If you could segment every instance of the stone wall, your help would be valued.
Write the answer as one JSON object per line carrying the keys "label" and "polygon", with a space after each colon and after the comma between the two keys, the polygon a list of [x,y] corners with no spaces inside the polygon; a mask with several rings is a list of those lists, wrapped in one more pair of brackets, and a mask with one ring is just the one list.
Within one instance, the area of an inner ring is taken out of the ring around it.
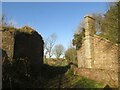
{"label": "stone wall", "polygon": [[77,74],[88,78],[92,80],[94,80],[98,82],[102,85],[104,86],[108,85],[113,88],[117,88],[119,84],[118,81],[118,73],[117,73],[113,71],[100,69],[90,68],[80,68],[77,70]]}
{"label": "stone wall", "polygon": [[118,45],[116,44],[114,44],[107,40],[98,36],[94,35],[94,52],[93,50],[94,54],[94,61],[93,68],[100,69],[110,70],[118,72]]}
{"label": "stone wall", "polygon": [[119,74],[118,76],[119,72],[119,68],[118,68],[120,63],[118,61],[118,45],[116,45],[98,36],[94,35],[94,52],[93,50],[94,54],[94,60],[92,64],[92,68],[86,68],[85,65],[85,54],[84,54],[85,52],[83,48],[84,48],[84,43],[83,45],[80,50],[79,50],[77,54],[78,54],[78,63],[80,68],[78,72],[81,75],[85,76],[89,78],[97,81],[104,84],[107,84],[112,87],[118,87],[119,83],[118,80]]}
{"label": "stone wall", "polygon": [[44,43],[42,39],[41,34],[40,36],[37,32],[33,31],[31,34],[23,32],[16,32],[15,37],[14,52],[14,57],[15,61],[17,59],[23,58],[27,58],[28,59],[30,64],[32,68],[31,67],[32,71],[32,74],[36,75],[36,74],[40,73],[40,69],[43,64],[43,53],[44,49],[43,51],[44,46],[43,48]]}
{"label": "stone wall", "polygon": [[42,39],[41,34],[40,36],[37,32],[33,32],[32,34],[21,32],[16,32],[15,37],[14,52],[14,58],[23,58],[27,57],[33,61],[33,64],[35,60],[36,62],[35,63],[37,64],[40,63],[38,64],[42,63],[43,65],[43,45],[44,43]]}
{"label": "stone wall", "polygon": [[40,68],[43,64],[43,56],[44,42],[40,34],[39,34],[33,29],[31,27],[25,26],[25,27],[17,29],[18,28],[4,27],[3,28],[0,32],[2,33],[0,37],[2,37],[2,47],[0,47],[1,50],[5,52],[6,54],[6,55],[3,54],[5,53],[1,52],[3,53],[2,57],[3,59],[6,58],[7,55],[8,58],[11,63],[17,62],[19,60],[28,60],[29,63],[31,68],[32,73],[36,75],[37,75],[39,71],[40,73]]}
{"label": "stone wall", "polygon": [[2,32],[2,35],[1,33],[2,36],[0,36],[1,37],[2,37],[2,43],[2,47],[0,47],[2,50],[6,51],[6,52],[8,56],[10,61],[12,61],[13,57],[14,47],[14,32],[7,30],[1,30],[0,32]]}
{"label": "stone wall", "polygon": [[77,50],[77,55],[78,63],[78,67],[85,67],[85,51],[84,42],[79,50]]}
{"label": "stone wall", "polygon": [[[120,72],[118,68],[120,64],[119,60],[118,59],[119,55],[118,54],[120,53],[119,48],[117,44],[114,44],[108,40],[105,39],[92,33],[92,35],[88,34],[85,34],[85,38],[83,39],[83,43],[81,48],[77,51],[78,65],[80,69],[79,68],[78,74],[85,76],[91,79],[95,80],[104,84],[108,84],[111,87],[118,87],[119,85],[118,77]],[[91,30],[94,30],[91,25],[95,25],[89,23],[93,23],[93,18],[92,18],[89,16],[87,16],[87,20],[84,21],[87,21],[85,26],[87,30],[85,30],[85,33],[89,33],[94,32]],[[86,19],[86,17],[84,18]]]}

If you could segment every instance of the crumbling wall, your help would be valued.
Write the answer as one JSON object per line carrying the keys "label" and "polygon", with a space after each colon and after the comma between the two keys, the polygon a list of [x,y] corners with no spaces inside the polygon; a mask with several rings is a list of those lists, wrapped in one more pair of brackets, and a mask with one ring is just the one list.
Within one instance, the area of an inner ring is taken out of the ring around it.
{"label": "crumbling wall", "polygon": [[32,74],[36,74],[35,75],[39,73],[40,73],[40,69],[43,63],[43,45],[44,43],[41,36],[36,32],[35,31],[31,33],[31,34],[23,32],[17,32],[15,33],[15,37],[14,52],[14,59],[16,60],[22,58],[27,58],[29,61],[32,73]]}
{"label": "crumbling wall", "polygon": [[80,50],[78,51],[79,53],[77,54],[79,58],[78,60],[78,64],[80,64],[80,68],[78,72],[78,74],[83,75],[81,76],[85,76],[93,80],[95,80],[101,83],[109,85],[111,87],[118,87],[119,83],[118,79],[119,75],[120,71],[119,73],[119,68],[118,68],[120,64],[118,61],[119,60],[118,57],[119,57],[118,55],[120,51],[118,51],[118,45],[116,45],[106,40],[105,39],[98,36],[94,35],[94,52],[93,50],[94,54],[94,60],[92,66],[92,68],[86,68],[85,65],[85,53],[84,55],[85,51],[82,48],[84,48],[84,43]]}
{"label": "crumbling wall", "polygon": [[[23,87],[27,88],[34,87],[33,82],[35,85],[35,81],[39,78],[42,78],[40,74],[41,74],[41,68],[43,64],[43,49],[44,43],[42,38],[41,35],[31,28],[32,27],[24,26],[26,27],[19,28],[7,27],[3,27],[0,31],[3,34],[0,34],[0,37],[2,37],[2,47],[0,44],[0,49],[2,52],[2,76],[2,87],[5,88],[10,88],[10,84],[9,79],[11,79],[12,87],[15,88]],[[40,82],[42,82],[41,80]]]}
{"label": "crumbling wall", "polygon": [[41,36],[36,32],[35,32],[32,34],[23,33],[17,32],[15,36],[15,40],[14,51],[14,58],[23,58],[27,57],[37,64],[43,63],[43,41]]}
{"label": "crumbling wall", "polygon": [[78,63],[78,67],[85,67],[85,50],[84,43],[83,43],[80,49],[81,50],[77,50],[77,55]]}
{"label": "crumbling wall", "polygon": [[[85,76],[89,78],[110,86],[111,87],[118,87],[120,83],[118,79],[120,73],[119,69],[120,65],[119,58],[120,49],[117,44],[115,44],[99,36],[95,35],[85,34],[85,38],[83,39],[82,47],[77,51],[78,65],[80,69],[79,68],[78,74]],[[95,24],[89,24],[94,22],[90,16],[87,16],[85,24],[86,28],[85,33],[89,33],[93,32],[91,27],[95,27],[94,26],[90,26]],[[90,36],[88,37],[90,38],[86,38],[86,37]],[[89,40],[86,40],[87,39]]]}
{"label": "crumbling wall", "polygon": [[29,59],[33,60],[33,62],[41,64],[39,63],[43,63],[43,47],[44,43],[42,38],[41,35],[39,35],[36,31],[31,28],[27,26],[24,27],[19,29],[4,27],[3,30],[0,31],[1,32],[3,33],[1,35],[2,39],[2,47],[0,47],[2,50],[6,51],[7,54],[11,61],[14,59],[19,58],[29,57]]}
{"label": "crumbling wall", "polygon": [[2,35],[1,33],[2,36],[0,36],[1,37],[2,37],[2,43],[2,47],[0,47],[2,50],[6,51],[6,52],[8,56],[10,61],[12,61],[13,57],[14,52],[13,54],[14,50],[14,32],[7,30],[1,30],[0,32],[2,32]]}
{"label": "crumbling wall", "polygon": [[117,88],[119,84],[118,79],[118,73],[117,73],[113,71],[105,70],[101,69],[89,68],[79,68],[77,72],[77,74],[88,78],[92,80],[94,80],[98,82],[102,85],[104,86],[108,85],[113,88]]}
{"label": "crumbling wall", "polygon": [[105,39],[98,36],[94,35],[94,52],[93,50],[94,54],[94,63],[93,68],[100,69],[111,70],[117,72],[118,72],[118,64],[119,66],[118,61],[118,45],[117,44],[113,44],[113,43]]}
{"label": "crumbling wall", "polygon": [[[8,58],[10,61],[10,62],[15,64],[17,60],[23,60],[21,59],[25,60],[28,60],[27,64],[28,63],[29,63],[31,68],[32,73],[36,75],[37,75],[39,71],[40,73],[40,69],[43,64],[43,50],[44,42],[40,34],[39,34],[34,30],[30,27],[27,26],[17,29],[18,28],[4,27],[3,28],[0,32],[2,32],[1,36],[2,38],[2,47],[0,47],[2,51],[3,50],[7,54]],[[3,54],[2,58],[6,57]],[[24,61],[25,64],[26,61]]]}

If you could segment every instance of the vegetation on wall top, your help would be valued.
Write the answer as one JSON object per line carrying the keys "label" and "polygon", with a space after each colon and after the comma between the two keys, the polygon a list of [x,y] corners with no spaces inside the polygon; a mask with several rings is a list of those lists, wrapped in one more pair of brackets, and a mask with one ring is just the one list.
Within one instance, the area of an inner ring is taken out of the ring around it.
{"label": "vegetation on wall top", "polygon": [[[93,18],[95,18],[95,24],[96,34],[99,35],[99,36],[104,38],[116,44],[116,43],[119,44],[120,42],[118,38],[119,31],[119,27],[118,23],[119,19],[119,11],[120,3],[118,2],[114,3],[116,2],[112,3],[109,5],[108,11],[104,14],[93,13],[92,16],[93,14]],[[77,30],[77,33],[74,34],[73,45],[76,46],[77,51],[81,46],[82,44],[82,40],[84,35],[84,29],[83,31],[84,27],[84,23],[82,22],[81,21],[80,25]]]}

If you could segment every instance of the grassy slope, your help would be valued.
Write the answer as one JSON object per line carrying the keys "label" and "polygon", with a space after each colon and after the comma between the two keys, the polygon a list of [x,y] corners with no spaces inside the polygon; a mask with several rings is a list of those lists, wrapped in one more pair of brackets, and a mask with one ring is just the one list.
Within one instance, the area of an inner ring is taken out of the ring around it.
{"label": "grassy slope", "polygon": [[92,88],[90,89],[95,88],[102,88],[104,87],[100,84],[92,80],[88,79],[87,78],[76,75],[73,74],[72,70],[70,70],[64,75],[63,75],[56,77],[48,82],[45,86],[45,87],[52,88]]}

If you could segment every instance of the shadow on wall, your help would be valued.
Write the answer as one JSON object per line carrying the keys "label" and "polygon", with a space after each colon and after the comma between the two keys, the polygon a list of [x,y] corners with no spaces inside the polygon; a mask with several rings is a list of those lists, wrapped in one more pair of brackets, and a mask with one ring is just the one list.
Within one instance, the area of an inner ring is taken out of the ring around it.
{"label": "shadow on wall", "polygon": [[21,32],[16,32],[15,37],[14,53],[14,59],[19,58],[23,58],[28,57],[31,61],[32,63],[39,64],[43,64],[43,43],[44,45],[42,38],[37,32],[33,32],[32,34]]}
{"label": "shadow on wall", "polygon": [[6,52],[6,50],[5,52],[2,48],[2,87],[6,87],[6,88],[10,87],[10,83],[9,79],[11,78],[9,78],[11,75],[11,64],[9,60],[9,58]]}
{"label": "shadow on wall", "polygon": [[34,78],[35,77],[39,76],[38,72],[39,74],[40,72],[38,68],[42,68],[41,67],[43,63],[43,44],[44,44],[41,36],[36,32],[34,32],[31,34],[23,32],[17,32],[15,33],[15,37],[14,52],[14,60],[18,60],[25,59],[26,61],[27,62],[28,62],[31,68],[31,72],[32,70],[31,74]]}
{"label": "shadow on wall", "polygon": [[[32,83],[39,75],[39,73],[41,73],[40,69],[43,63],[43,49],[44,43],[42,39],[41,35],[39,35],[36,31],[32,30],[28,27],[27,27],[27,31],[25,31],[26,29],[22,28],[19,30],[15,28],[12,28],[12,32],[11,30],[10,28],[5,27],[5,29],[3,29],[7,32],[2,32],[5,36],[2,41],[5,47],[3,47],[1,48],[5,50],[2,50],[2,65],[3,73],[2,71],[3,76],[2,78],[3,84],[3,88],[8,88],[21,87],[32,87]],[[12,39],[7,40],[5,39],[10,37],[9,36],[11,35],[12,38],[14,38],[15,42],[14,40],[13,43],[7,43],[12,41],[10,40]],[[9,52],[8,52],[10,48],[14,48],[14,50]],[[9,53],[13,53],[13,57],[10,57]],[[12,47],[10,47],[6,46],[8,45]],[[10,34],[11,32],[14,34]],[[31,31],[30,33],[28,32]],[[12,60],[9,59],[11,58]]]}

